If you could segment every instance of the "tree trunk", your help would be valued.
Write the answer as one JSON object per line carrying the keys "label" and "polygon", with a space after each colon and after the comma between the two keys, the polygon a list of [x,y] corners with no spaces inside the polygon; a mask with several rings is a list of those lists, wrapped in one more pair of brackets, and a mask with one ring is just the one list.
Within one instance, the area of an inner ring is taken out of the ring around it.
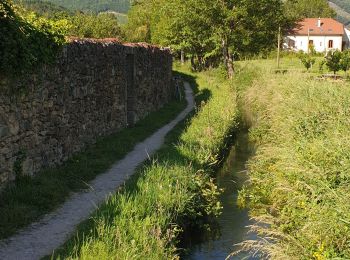
{"label": "tree trunk", "polygon": [[184,65],[185,61],[185,54],[183,50],[181,50],[181,64]]}
{"label": "tree trunk", "polygon": [[234,74],[233,60],[231,55],[230,55],[228,47],[227,40],[223,38],[222,41],[222,47],[224,62],[224,64],[228,74],[228,76],[231,80],[233,78]]}
{"label": "tree trunk", "polygon": [[192,71],[196,71],[195,60],[194,61],[194,56],[192,53],[191,58],[191,65]]}

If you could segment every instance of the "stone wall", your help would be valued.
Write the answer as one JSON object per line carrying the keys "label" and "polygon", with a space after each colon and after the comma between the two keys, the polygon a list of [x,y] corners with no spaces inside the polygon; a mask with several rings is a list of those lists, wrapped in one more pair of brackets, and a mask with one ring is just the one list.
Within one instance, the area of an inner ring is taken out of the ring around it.
{"label": "stone wall", "polygon": [[73,154],[83,149],[86,144],[93,143],[99,136],[105,136],[131,125],[151,112],[160,108],[173,97],[172,74],[172,60],[170,52],[153,46],[139,44],[121,44],[112,40],[72,40],[63,50],[55,64],[42,68],[28,78],[19,82],[25,90],[24,94],[0,94],[0,185],[16,178],[16,173],[21,172],[28,175],[32,175],[43,168],[59,164],[66,160]]}

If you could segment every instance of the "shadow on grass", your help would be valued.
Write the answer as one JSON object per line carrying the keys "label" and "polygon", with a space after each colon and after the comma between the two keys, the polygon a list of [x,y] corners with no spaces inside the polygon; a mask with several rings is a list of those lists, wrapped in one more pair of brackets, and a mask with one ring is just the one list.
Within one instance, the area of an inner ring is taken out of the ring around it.
{"label": "shadow on grass", "polygon": [[195,101],[197,106],[198,106],[203,102],[208,102],[212,96],[212,94],[210,90],[208,89],[204,89],[200,90],[197,81],[197,76],[187,74],[177,71],[173,73],[175,74],[174,75],[180,76],[183,80],[189,82],[193,90],[195,97]]}

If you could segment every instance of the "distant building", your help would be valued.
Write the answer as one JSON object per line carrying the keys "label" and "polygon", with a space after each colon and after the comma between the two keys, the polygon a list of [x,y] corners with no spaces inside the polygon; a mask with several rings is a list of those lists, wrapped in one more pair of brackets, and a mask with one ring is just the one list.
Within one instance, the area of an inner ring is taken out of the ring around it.
{"label": "distant building", "polygon": [[345,28],[343,24],[331,18],[306,18],[298,23],[296,27],[288,33],[284,40],[284,49],[288,49],[292,51],[301,51],[308,52],[309,46],[312,45],[317,52],[325,52],[331,50],[339,50],[341,51],[349,47],[349,43],[350,31]]}

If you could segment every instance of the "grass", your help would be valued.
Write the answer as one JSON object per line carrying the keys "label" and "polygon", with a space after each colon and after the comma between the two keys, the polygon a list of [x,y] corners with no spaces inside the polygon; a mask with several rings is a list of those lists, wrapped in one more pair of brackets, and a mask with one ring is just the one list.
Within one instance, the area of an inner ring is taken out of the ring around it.
{"label": "grass", "polygon": [[[329,70],[325,63],[320,70],[321,63],[325,61],[324,54],[322,53],[318,53],[313,57],[315,60],[315,64],[307,71],[305,67],[299,58],[297,53],[283,52],[282,53],[280,62],[280,66],[279,70],[283,72],[285,70],[292,72],[308,73],[311,76],[320,76],[324,74],[333,74],[333,72]],[[277,70],[277,58],[273,60],[275,57],[271,56],[272,59],[261,59],[257,61],[262,65],[265,64],[269,70],[273,71]],[[344,71],[338,71],[336,74],[343,77],[348,78],[349,72],[345,73]]]}
{"label": "grass", "polygon": [[196,99],[198,106],[195,113],[189,118],[180,124],[166,137],[165,144],[152,160],[140,168],[132,180],[121,190],[113,196],[93,214],[90,220],[83,224],[77,231],[77,235],[66,243],[64,247],[57,251],[51,258],[80,259],[177,259],[179,251],[176,247],[179,234],[190,226],[203,226],[206,220],[214,217],[222,210],[218,199],[219,191],[211,177],[214,167],[220,162],[220,153],[225,146],[227,137],[237,125],[237,112],[235,98],[235,91],[232,87],[230,82],[219,77],[217,71],[211,71],[194,75],[185,68],[176,68],[187,74],[186,79],[192,82],[196,90]]}
{"label": "grass", "polygon": [[256,142],[257,148],[256,156],[249,163],[251,183],[240,192],[240,200],[250,206],[252,217],[268,225],[257,225],[253,228],[269,239],[260,241],[246,241],[244,245],[246,249],[259,249],[267,259],[350,259],[350,127],[350,86],[349,82],[316,81],[306,73],[296,71],[283,75],[273,73],[274,61],[250,61],[241,65],[241,70],[237,78],[241,107],[246,120],[250,125],[250,138]]}
{"label": "grass", "polygon": [[42,171],[33,178],[20,178],[13,185],[9,186],[1,193],[0,202],[0,239],[6,238],[13,234],[19,229],[29,224],[38,219],[45,214],[53,210],[65,201],[71,192],[87,188],[87,182],[91,181],[99,174],[104,172],[116,161],[123,158],[137,143],[143,140],[159,128],[175,117],[186,106],[185,101],[174,101],[167,105],[159,111],[152,113],[144,119],[138,122],[133,128],[125,129],[115,134],[105,138],[99,139],[96,144],[90,146],[84,151],[76,155],[61,166],[57,168],[47,169]]}

